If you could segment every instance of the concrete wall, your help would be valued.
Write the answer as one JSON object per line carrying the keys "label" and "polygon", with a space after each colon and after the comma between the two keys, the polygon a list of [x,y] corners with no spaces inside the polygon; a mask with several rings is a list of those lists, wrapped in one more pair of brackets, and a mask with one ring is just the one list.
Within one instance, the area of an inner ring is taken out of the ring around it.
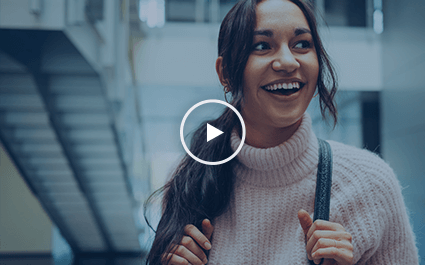
{"label": "concrete wall", "polygon": [[0,254],[11,253],[38,253],[45,254],[51,252],[52,224],[49,218],[44,211],[35,197],[31,192],[18,172],[2,146],[0,144]]}
{"label": "concrete wall", "polygon": [[382,92],[382,111],[383,115],[382,132],[382,149],[384,158],[388,161],[395,171],[404,189],[403,193],[408,207],[416,235],[420,256],[425,257],[425,192],[425,160],[425,106],[424,102],[425,96],[425,36],[424,32],[425,18],[425,6],[422,0],[401,1],[397,0],[386,0],[384,4],[383,61],[383,78],[384,88]]}

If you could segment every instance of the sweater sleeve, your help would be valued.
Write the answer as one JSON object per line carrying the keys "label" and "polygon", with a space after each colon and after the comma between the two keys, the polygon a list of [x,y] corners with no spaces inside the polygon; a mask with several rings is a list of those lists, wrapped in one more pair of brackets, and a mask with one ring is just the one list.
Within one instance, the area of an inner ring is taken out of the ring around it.
{"label": "sweater sleeve", "polygon": [[372,248],[373,250],[368,253],[369,259],[364,260],[365,264],[402,264],[411,265],[418,264],[418,254],[415,242],[415,237],[410,224],[409,218],[402,194],[400,185],[392,169],[387,164],[382,161],[381,165],[374,175],[371,180],[371,191],[373,194],[375,210],[379,219],[379,235],[376,239],[376,247]]}

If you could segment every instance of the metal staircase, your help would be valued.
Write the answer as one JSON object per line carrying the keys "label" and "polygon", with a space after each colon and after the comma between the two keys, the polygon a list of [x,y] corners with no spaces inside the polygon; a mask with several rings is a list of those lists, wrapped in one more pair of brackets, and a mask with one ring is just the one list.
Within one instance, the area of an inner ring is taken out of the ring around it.
{"label": "metal staircase", "polygon": [[[125,137],[131,134],[138,125],[136,118],[126,128],[120,125],[120,117],[123,108],[115,106],[127,104],[134,107],[132,117],[137,117],[135,103],[127,102],[119,95],[135,89],[126,87],[118,79],[121,66],[119,60],[107,58],[106,52],[115,52],[126,44],[110,43],[111,38],[83,19],[76,24],[68,22],[54,29],[46,25],[34,27],[34,23],[16,25],[11,17],[9,25],[4,19],[0,23],[0,140],[31,190],[70,246],[75,254],[86,253],[141,253],[139,237],[143,229],[137,219],[138,201],[134,195],[131,176],[131,150]],[[126,23],[119,20],[118,1],[104,1],[105,13],[113,16],[104,16],[105,25],[117,28]],[[67,1],[51,0],[63,3],[63,20],[83,16],[69,15],[79,9],[71,9]],[[35,15],[42,21],[49,21],[49,16],[59,16],[46,11]],[[7,8],[6,1],[1,1],[0,8]],[[49,6],[50,1],[40,1]],[[130,96],[134,102],[138,99]],[[35,16],[29,12],[27,16]],[[86,8],[87,4],[80,7]]]}

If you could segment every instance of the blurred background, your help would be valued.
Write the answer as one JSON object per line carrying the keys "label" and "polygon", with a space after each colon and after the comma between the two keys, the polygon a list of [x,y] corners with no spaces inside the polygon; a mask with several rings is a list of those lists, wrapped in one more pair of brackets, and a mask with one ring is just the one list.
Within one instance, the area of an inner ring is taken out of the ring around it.
{"label": "blurred background", "polygon": [[[179,129],[182,117],[191,106],[205,99],[224,99],[223,92],[215,73],[216,46],[220,22],[236,1],[232,0],[0,0],[0,264],[141,264],[154,235],[143,218],[143,203],[150,194],[161,186],[184,153],[179,137]],[[320,29],[325,45],[336,67],[340,82],[338,95],[339,125],[334,129],[321,119],[317,101],[313,101],[309,109],[317,136],[368,149],[384,158],[394,169],[400,180],[421,256],[425,256],[425,118],[425,62],[424,5],[422,0],[314,0],[315,9],[322,17]],[[158,205],[154,202],[147,214],[154,228],[158,218]],[[190,121],[194,127],[209,114],[207,110]]]}

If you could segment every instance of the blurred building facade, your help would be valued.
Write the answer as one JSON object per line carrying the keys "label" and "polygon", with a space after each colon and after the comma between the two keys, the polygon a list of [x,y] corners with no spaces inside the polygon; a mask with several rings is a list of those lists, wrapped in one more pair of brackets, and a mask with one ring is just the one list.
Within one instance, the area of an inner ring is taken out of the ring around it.
{"label": "blurred building facade", "polygon": [[[105,253],[120,255],[139,255],[148,249],[153,235],[144,221],[142,203],[150,193],[162,185],[184,153],[179,136],[181,118],[191,106],[204,99],[223,99],[223,92],[214,70],[219,23],[236,0],[18,0],[0,0],[0,137],[3,148],[0,175],[0,231],[2,245],[0,255],[31,253],[50,253],[67,258],[68,252],[90,255]],[[423,157],[425,129],[422,117],[425,111],[420,99],[424,92],[421,72],[425,67],[420,44],[425,41],[422,33],[421,0],[413,0],[403,4],[396,0],[346,0],[314,0],[315,8],[322,14],[329,27],[322,22],[320,29],[325,46],[336,67],[340,83],[338,97],[339,123],[334,130],[321,119],[317,101],[313,101],[308,111],[312,116],[316,134],[320,137],[339,141],[376,152],[389,162],[399,177],[417,238],[420,254],[425,254],[423,234],[425,217],[423,188]],[[29,231],[20,237],[14,232],[29,224],[13,220],[30,218],[29,207],[39,214],[32,224],[47,236],[42,237],[34,232],[31,241]],[[209,113],[196,116],[189,126],[196,127]],[[41,247],[32,249],[19,243],[25,240]],[[26,199],[21,198],[21,190],[27,188]],[[27,206],[39,203],[38,209]]]}
{"label": "blurred building facade", "polygon": [[[131,53],[132,33],[138,34],[138,25],[131,24],[130,10],[138,10],[128,1],[85,1],[27,0],[9,1],[0,1],[0,135],[2,150],[6,152],[29,189],[57,228],[46,233],[51,239],[64,238],[72,252],[77,255],[103,253],[111,255],[125,254],[140,255],[142,250],[139,238],[144,229],[137,217],[141,202],[139,187],[145,187],[140,163],[133,163],[135,159],[141,160],[142,150],[140,130],[140,119]],[[2,193],[1,226],[2,244],[0,251],[2,255],[38,254],[37,248],[22,249],[23,242],[36,246],[48,244],[40,236],[20,235],[19,231],[29,229],[24,223],[12,222],[28,215],[21,215],[19,208],[25,204],[18,193]],[[15,175],[5,169],[2,164],[1,182],[3,190],[12,191]],[[34,220],[32,229],[47,228],[49,223]],[[44,253],[54,252],[56,244],[43,249]],[[139,22],[137,11],[134,16]],[[14,223],[13,227],[6,225]]]}
{"label": "blurred building facade", "polygon": [[425,52],[423,48],[425,44],[425,39],[423,25],[425,25],[425,19],[422,15],[425,11],[424,1],[416,0],[405,2],[394,0],[387,0],[384,5],[385,21],[385,29],[382,35],[383,51],[383,59],[382,63],[384,86],[381,99],[382,111],[382,155],[389,163],[396,173],[403,187],[403,193],[407,207],[410,211],[410,215],[417,241],[420,255],[423,263],[425,254],[425,197],[424,193],[425,183],[425,121],[423,117],[425,112],[425,106],[422,102],[425,97]]}

